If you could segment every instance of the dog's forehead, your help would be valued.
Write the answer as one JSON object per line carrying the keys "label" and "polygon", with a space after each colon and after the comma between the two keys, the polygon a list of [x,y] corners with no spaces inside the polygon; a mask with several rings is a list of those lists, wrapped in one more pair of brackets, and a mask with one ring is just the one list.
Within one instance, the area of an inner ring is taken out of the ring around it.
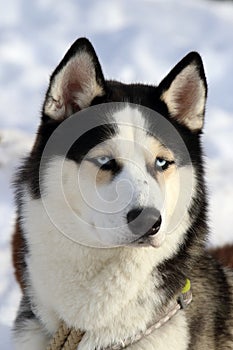
{"label": "dog's forehead", "polygon": [[146,127],[146,123],[145,116],[142,111],[137,108],[127,105],[122,109],[113,113],[112,117],[114,122],[117,126],[117,130],[116,137],[120,140],[125,140],[133,142],[138,142],[144,138],[148,135],[148,131]]}
{"label": "dog's forehead", "polygon": [[[123,157],[130,154],[132,158],[132,153],[137,154],[139,156],[142,150],[149,150],[152,142],[151,141],[152,137],[149,136],[146,124],[145,116],[142,111],[135,107],[129,106],[131,105],[127,105],[122,109],[114,112],[112,116],[114,122],[117,126],[117,131],[115,135],[110,142],[114,142],[115,151],[118,155]],[[159,148],[159,141],[154,138],[153,146],[157,145]]]}
{"label": "dog's forehead", "polygon": [[[164,127],[163,122],[158,122],[158,117],[162,118],[163,121],[165,120],[161,115],[151,110],[146,109],[141,106],[130,105],[126,106],[122,109],[114,112],[112,116],[114,122],[117,126],[115,136],[109,141],[114,145],[115,149],[113,153],[114,154],[120,157],[124,157],[137,158],[139,161],[140,155],[142,158],[153,157],[159,154],[164,156],[168,155],[168,158],[172,158],[173,150],[169,148],[169,145],[166,145],[165,138],[161,135],[161,131]],[[154,128],[150,127],[152,122],[154,124]]]}
{"label": "dog's forehead", "polygon": [[124,126],[129,126],[133,129],[137,127],[143,129],[145,128],[145,117],[143,114],[143,112],[136,107],[132,107],[131,105],[127,104],[123,108],[113,112],[112,117],[113,119],[119,127]]}

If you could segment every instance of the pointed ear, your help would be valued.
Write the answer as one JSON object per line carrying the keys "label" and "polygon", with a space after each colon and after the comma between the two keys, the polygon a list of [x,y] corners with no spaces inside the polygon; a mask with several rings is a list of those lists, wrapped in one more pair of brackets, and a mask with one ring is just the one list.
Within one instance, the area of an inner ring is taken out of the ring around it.
{"label": "pointed ear", "polygon": [[104,94],[104,90],[105,84],[103,75],[100,64],[93,47],[89,41],[85,38],[80,38],[72,45],[58,66],[53,73],[50,80],[50,84],[48,89],[43,107],[44,114],[56,120],[64,119],[81,109],[88,107],[96,96],[100,96]]}
{"label": "pointed ear", "polygon": [[207,85],[202,60],[199,54],[195,52],[191,52],[180,61],[163,80],[158,87],[160,92],[160,98],[165,103],[172,118],[189,128],[192,131],[200,131],[203,127],[205,107],[207,92]]}

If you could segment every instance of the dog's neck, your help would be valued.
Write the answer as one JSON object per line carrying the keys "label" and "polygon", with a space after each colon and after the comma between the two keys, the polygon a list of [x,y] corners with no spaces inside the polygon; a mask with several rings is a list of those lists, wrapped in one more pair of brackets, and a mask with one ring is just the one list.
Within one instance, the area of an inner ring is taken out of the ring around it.
{"label": "dog's neck", "polygon": [[[143,276],[148,276],[152,271],[156,260],[158,260],[158,254],[155,248],[149,247],[134,248],[128,247],[122,247],[106,249],[99,249],[82,246],[77,246],[77,255],[78,264],[77,268],[82,275],[84,271],[88,273],[88,282],[89,284],[94,277],[101,278],[102,273],[105,276],[115,276],[119,270],[119,274],[127,273],[129,281],[139,273],[141,274],[141,280],[143,280]],[[87,278],[83,276],[85,280]]]}
{"label": "dog's neck", "polygon": [[[109,326],[116,321],[115,316],[118,320],[128,308],[132,318],[135,311],[135,318],[138,317],[140,307],[145,311],[148,304],[148,322],[156,308],[161,308],[163,304],[164,300],[162,292],[158,293],[156,291],[162,283],[162,279],[158,275],[155,262],[160,260],[159,251],[151,247],[143,248],[135,248],[125,247],[110,249],[97,249],[79,246],[76,249],[76,270],[77,296],[79,293],[79,300],[88,305],[88,309],[84,315],[77,314],[78,323],[82,320],[82,327],[78,324],[76,325],[83,329],[90,329],[92,322],[100,328]],[[91,317],[91,321],[87,316],[90,312],[92,309],[95,316],[95,320]],[[133,311],[131,310],[133,305]]]}
{"label": "dog's neck", "polygon": [[[162,309],[164,302],[164,296],[162,292],[158,293],[155,292],[159,287],[162,282],[155,271],[154,263],[157,259],[157,251],[153,248],[131,248],[99,249],[95,250],[81,247],[80,251],[78,272],[79,286],[77,293],[81,306],[77,314],[77,328],[85,329],[87,336],[98,337],[101,346],[108,346],[110,342],[118,343],[120,339],[136,336],[140,332],[146,330],[149,323],[153,322],[155,318],[156,309]],[[82,271],[86,271],[85,275]]]}
{"label": "dog's neck", "polygon": [[102,348],[108,347],[111,343],[118,344],[124,339],[136,339],[139,334],[145,334],[148,329],[148,325],[153,324],[163,316],[167,317],[167,315],[170,305],[176,301],[175,297],[167,303],[166,297],[161,286],[163,282],[159,275],[155,266],[155,262],[160,259],[159,252],[153,248],[124,248],[96,250],[81,247],[79,256],[80,262],[79,269],[80,273],[87,270],[87,275],[79,275],[79,284],[84,288],[85,292],[80,289],[79,298],[83,299],[86,306],[81,307],[82,312],[77,315],[77,328],[85,330],[87,339],[95,339]]}

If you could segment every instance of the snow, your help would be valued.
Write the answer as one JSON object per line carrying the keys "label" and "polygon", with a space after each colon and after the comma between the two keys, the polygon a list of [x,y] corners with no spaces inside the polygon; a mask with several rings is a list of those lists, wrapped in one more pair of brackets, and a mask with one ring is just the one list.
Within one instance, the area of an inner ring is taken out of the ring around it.
{"label": "snow", "polygon": [[79,36],[87,36],[94,44],[107,78],[115,78],[126,82],[135,81],[158,83],[171,67],[189,51],[195,50],[202,53],[209,85],[209,93],[204,141],[206,152],[206,161],[210,203],[210,219],[212,231],[209,244],[218,245],[233,241],[232,229],[233,225],[233,159],[232,155],[233,143],[233,100],[232,96],[233,56],[232,34],[233,30],[233,3],[199,0],[110,0],[85,0],[60,2],[53,0],[9,0],[3,4],[5,10],[0,12],[0,80],[1,84],[0,133],[0,213],[0,348],[6,350],[12,349],[10,341],[10,328],[16,312],[20,296],[20,292],[14,280],[10,254],[10,241],[14,223],[13,195],[10,186],[12,176],[21,156],[25,155],[32,144],[39,118],[39,114],[48,82],[49,76],[71,43]]}

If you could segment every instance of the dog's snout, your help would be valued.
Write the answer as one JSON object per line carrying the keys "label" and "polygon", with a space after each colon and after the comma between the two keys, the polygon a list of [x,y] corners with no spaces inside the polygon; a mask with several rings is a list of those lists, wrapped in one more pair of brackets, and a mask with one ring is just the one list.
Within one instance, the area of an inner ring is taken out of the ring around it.
{"label": "dog's snout", "polygon": [[161,226],[162,220],[160,213],[157,209],[149,207],[146,207],[142,208],[135,208],[129,211],[127,215],[127,222],[130,229],[133,234],[141,235],[145,235],[147,236],[156,234]]}

